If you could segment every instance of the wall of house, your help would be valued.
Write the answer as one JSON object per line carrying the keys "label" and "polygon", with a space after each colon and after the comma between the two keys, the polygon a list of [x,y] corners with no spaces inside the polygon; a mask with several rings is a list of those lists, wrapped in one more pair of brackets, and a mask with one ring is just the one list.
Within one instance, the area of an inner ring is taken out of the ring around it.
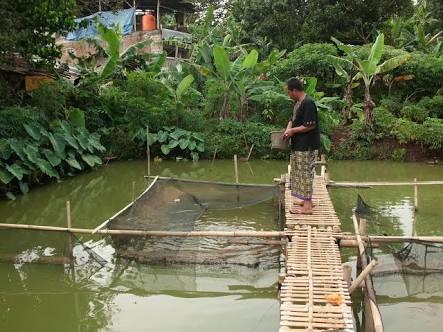
{"label": "wall of house", "polygon": [[[162,38],[160,30],[155,30],[153,31],[137,31],[122,37],[121,48],[122,51],[137,43],[150,39],[153,41],[150,44],[139,50],[139,52],[160,53],[163,51]],[[62,52],[61,61],[62,63],[75,64],[76,60],[72,59],[69,55],[69,53],[73,53],[78,57],[87,57],[95,53],[96,51],[95,47],[84,40],[76,41],[68,41],[63,38],[59,38],[56,43],[62,46]]]}

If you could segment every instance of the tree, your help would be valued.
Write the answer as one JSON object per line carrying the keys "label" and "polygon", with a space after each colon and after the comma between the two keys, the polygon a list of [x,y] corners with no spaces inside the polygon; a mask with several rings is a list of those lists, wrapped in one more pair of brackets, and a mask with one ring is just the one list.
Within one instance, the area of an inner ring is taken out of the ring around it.
{"label": "tree", "polygon": [[356,81],[363,80],[365,88],[364,97],[364,101],[365,121],[367,125],[372,125],[373,119],[373,109],[375,108],[375,104],[371,96],[370,89],[376,76],[382,74],[389,72],[407,62],[411,56],[409,53],[399,55],[389,59],[380,64],[380,62],[384,52],[384,34],[379,34],[376,40],[372,46],[368,58],[363,60],[358,58],[355,54],[354,48],[341,42],[337,39],[333,39],[339,49],[347,54],[349,58],[342,58],[330,56],[331,60],[340,76],[345,77],[346,71],[342,68],[345,66],[352,66],[357,73],[352,79],[352,81]]}
{"label": "tree", "polygon": [[232,0],[231,9],[232,14],[242,26],[247,35],[245,41],[256,43],[258,40],[265,39],[270,42],[272,47],[283,49],[292,49],[300,42],[314,42],[329,41],[330,36],[334,35],[347,43],[361,44],[366,43],[373,37],[386,20],[396,14],[401,15],[411,14],[413,10],[413,0],[373,0],[369,1],[363,0],[311,0],[307,1],[297,0]]}
{"label": "tree", "polygon": [[1,1],[0,8],[0,55],[14,53],[18,53],[31,64],[44,65],[54,65],[55,61],[60,55],[60,46],[56,45],[55,40],[56,33],[62,33],[73,29],[75,25],[74,18],[76,7],[75,0],[15,0],[13,1]]}

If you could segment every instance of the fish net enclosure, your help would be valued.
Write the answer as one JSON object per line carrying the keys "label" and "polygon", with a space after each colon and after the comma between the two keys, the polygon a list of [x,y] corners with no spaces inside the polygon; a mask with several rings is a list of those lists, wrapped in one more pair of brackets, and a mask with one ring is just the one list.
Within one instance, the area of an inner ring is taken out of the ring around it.
{"label": "fish net enclosure", "polygon": [[[373,249],[370,242],[367,251],[367,256],[378,259],[380,263],[372,273],[375,283],[380,286],[383,282],[383,277],[393,276],[390,280],[395,280],[403,284],[403,289],[406,293],[405,295],[411,296],[424,293],[430,294],[443,291],[443,244],[419,240],[417,239],[402,244],[380,245],[379,249]],[[370,222],[377,222],[381,219],[377,214],[377,209],[367,204],[359,194],[357,200],[356,212],[362,217],[366,218]]]}
{"label": "fish net enclosure", "polygon": [[[253,224],[237,226],[235,222],[236,211],[253,212],[255,208],[273,201],[277,195],[277,187],[269,185],[230,184],[217,182],[197,181],[157,177],[146,190],[131,204],[110,220],[107,228],[116,230],[175,231],[187,232],[196,231],[224,231],[257,230]],[[273,241],[256,238],[234,238],[164,237],[138,237],[118,235],[113,237],[118,255],[148,263],[213,264],[237,264],[251,266],[273,264],[278,261],[278,255],[280,251],[279,241]],[[273,215],[270,222],[277,229],[277,224]],[[226,216],[232,216],[232,223],[226,222]],[[218,217],[225,222],[218,222]]]}

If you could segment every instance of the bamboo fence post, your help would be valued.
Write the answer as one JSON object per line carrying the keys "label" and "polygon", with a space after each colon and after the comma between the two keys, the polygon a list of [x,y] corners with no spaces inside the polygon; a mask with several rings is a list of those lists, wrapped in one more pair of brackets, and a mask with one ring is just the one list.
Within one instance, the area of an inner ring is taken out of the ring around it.
{"label": "bamboo fence post", "polygon": [[414,184],[415,182],[414,189],[414,207],[415,211],[418,211],[418,191],[417,178],[414,178]]}
{"label": "bamboo fence post", "polygon": [[147,149],[146,149],[148,165],[148,176],[150,176],[150,167],[151,169],[150,160],[150,148],[149,131],[149,126],[147,126],[146,129],[146,133]]}
{"label": "bamboo fence post", "polygon": [[371,272],[376,266],[378,264],[377,260],[372,260],[358,276],[349,288],[349,293],[352,294],[352,292],[358,288],[361,284],[363,284],[365,279]]}
{"label": "bamboo fence post", "polygon": [[136,185],[135,181],[132,181],[132,201],[135,201],[135,183]]}
{"label": "bamboo fence post", "polygon": [[238,166],[238,161],[236,153],[234,156],[234,160],[235,176],[235,180],[238,185],[239,182]]}
{"label": "bamboo fence post", "polygon": [[326,168],[323,164],[321,167],[321,177],[325,178]]}
{"label": "bamboo fence post", "polygon": [[66,201],[66,205],[67,221],[67,225],[68,231],[72,228],[72,224],[71,209],[70,201]]}

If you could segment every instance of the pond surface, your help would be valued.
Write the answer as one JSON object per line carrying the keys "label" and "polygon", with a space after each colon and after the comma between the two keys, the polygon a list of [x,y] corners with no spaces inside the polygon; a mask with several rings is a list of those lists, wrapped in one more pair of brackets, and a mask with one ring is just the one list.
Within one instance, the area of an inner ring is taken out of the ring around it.
{"label": "pond surface", "polygon": [[[279,303],[276,297],[276,286],[278,263],[258,267],[234,266],[169,265],[165,266],[140,264],[117,258],[111,239],[80,237],[73,251],[77,262],[74,269],[60,264],[36,264],[27,262],[41,256],[62,257],[67,241],[67,235],[9,230],[1,230],[0,237],[0,331],[260,331],[278,331]],[[27,195],[19,197],[15,202],[0,201],[0,222],[66,226],[65,201],[71,200],[74,227],[93,228],[119,210],[145,189],[147,184],[143,177],[147,172],[147,163],[142,161],[113,163],[98,170],[86,173],[63,181],[35,188]],[[369,189],[331,189],[332,199],[345,231],[353,231],[350,215],[359,193],[370,206],[377,210],[377,221],[368,223],[368,231],[373,234],[398,234],[443,235],[443,189],[440,185],[419,188],[419,212],[413,213],[413,187],[396,187]],[[404,280],[395,275],[374,280],[385,325],[387,331],[439,330],[442,323],[443,293],[432,287],[411,295],[402,288]],[[412,180],[415,176],[421,180],[443,180],[443,167],[412,163],[370,162],[330,162],[331,179],[339,181]],[[212,229],[235,228],[265,230],[276,229],[274,205],[270,202],[235,211],[209,213],[198,220]],[[232,161],[216,161],[212,167],[211,162],[203,161],[195,164],[190,162],[162,162],[151,165],[151,175],[234,182],[234,170]],[[240,164],[240,183],[272,183],[272,179],[285,172],[287,163],[278,161],[254,161]],[[88,248],[92,248],[103,261],[89,259]],[[346,260],[354,260],[355,251],[347,250],[342,253]],[[19,258],[11,262],[12,257],[18,254]]]}

